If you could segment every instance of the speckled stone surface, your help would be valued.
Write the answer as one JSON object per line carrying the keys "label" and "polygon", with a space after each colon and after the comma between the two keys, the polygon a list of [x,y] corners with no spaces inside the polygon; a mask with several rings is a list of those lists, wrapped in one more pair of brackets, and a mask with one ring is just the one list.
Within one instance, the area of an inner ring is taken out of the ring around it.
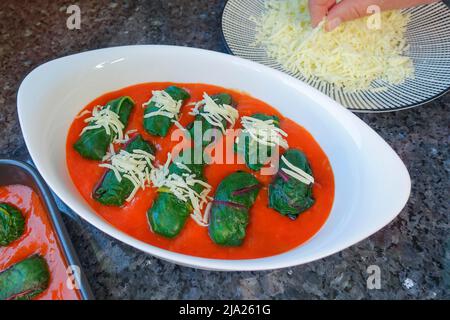
{"label": "speckled stone surface", "polygon": [[[410,171],[413,184],[412,194],[408,205],[394,221],[378,233],[342,252],[313,263],[288,269],[264,272],[227,273],[209,272],[176,266],[140,252],[107,236],[73,215],[66,209],[65,221],[95,295],[100,299],[129,298],[138,299],[264,299],[268,298],[283,299],[406,299],[450,299],[449,179],[450,167],[449,145],[450,131],[450,94],[435,101],[422,107],[395,113],[358,115],[382,136],[399,154]],[[224,2],[220,0],[193,0],[91,1],[83,0],[75,2],[81,7],[82,21],[81,30],[67,30],[66,25],[66,8],[72,1],[52,0],[29,1],[1,0],[0,6],[0,157],[30,160],[21,133],[16,110],[16,93],[22,79],[35,67],[52,59],[74,53],[98,48],[130,44],[169,44],[198,47],[219,51],[225,51],[220,31],[220,17]],[[378,265],[381,270],[381,290],[369,290],[366,285],[368,275],[366,271],[369,265]]]}

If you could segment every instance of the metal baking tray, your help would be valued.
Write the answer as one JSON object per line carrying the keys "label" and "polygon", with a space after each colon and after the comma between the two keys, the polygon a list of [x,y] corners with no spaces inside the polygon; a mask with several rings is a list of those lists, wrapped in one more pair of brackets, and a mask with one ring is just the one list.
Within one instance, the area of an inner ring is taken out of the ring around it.
{"label": "metal baking tray", "polygon": [[[68,265],[81,266],[79,260],[71,242],[59,211],[52,196],[48,187],[36,169],[25,163],[13,160],[0,159],[0,186],[19,184],[27,186],[33,189],[40,197],[45,209],[46,209],[54,230],[59,241],[60,247]],[[84,273],[80,268],[79,283],[78,282],[80,296],[84,300],[93,300],[94,298]]]}

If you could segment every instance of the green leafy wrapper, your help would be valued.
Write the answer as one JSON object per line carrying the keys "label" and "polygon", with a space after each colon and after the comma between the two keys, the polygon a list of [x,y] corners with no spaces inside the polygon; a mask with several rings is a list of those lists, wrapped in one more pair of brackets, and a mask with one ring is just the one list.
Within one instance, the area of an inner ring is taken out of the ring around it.
{"label": "green leafy wrapper", "polygon": [[[179,199],[166,188],[161,188],[152,206],[147,213],[148,220],[152,230],[157,234],[161,235],[168,238],[174,238],[179,234],[185,225],[188,218],[193,210],[190,202],[185,202]],[[182,152],[180,155],[169,167],[170,174],[177,174],[181,176],[184,174],[195,174],[197,180],[205,180],[203,174],[204,164],[193,164],[193,151],[191,148],[191,157],[190,161],[184,160]],[[205,188],[197,183],[193,188],[196,192],[200,193]],[[180,162],[190,169],[189,170],[183,169],[176,165],[176,162]]]}
{"label": "green leafy wrapper", "polygon": [[0,203],[0,246],[6,246],[18,239],[23,235],[25,228],[25,219],[23,215],[19,209],[13,206],[6,203]]}
{"label": "green leafy wrapper", "polygon": [[[213,129],[220,130],[220,128],[211,124],[203,117],[199,114],[200,115],[196,115],[194,122],[190,123],[187,128],[190,134],[191,139],[195,141],[199,145],[205,147],[214,142],[213,137],[209,140],[207,139],[205,134],[208,130]],[[216,95],[212,95],[211,98],[219,105],[227,105],[234,106],[234,102],[230,94],[225,93],[221,93]],[[195,129],[195,122],[201,122],[201,131],[196,133]],[[222,124],[226,129],[227,125],[227,121],[223,119]],[[202,108],[200,108],[200,113],[202,112]]]}
{"label": "green leafy wrapper", "polygon": [[[83,133],[74,145],[74,148],[83,158],[101,161],[107,153],[109,146],[114,141],[114,133],[111,131],[109,135],[104,127],[90,130]],[[125,127],[127,126],[130,114],[135,104],[133,100],[129,97],[121,97],[107,103],[106,106],[109,106],[111,111],[119,115],[120,120]]]}
{"label": "green leafy wrapper", "polygon": [[[133,184],[129,179],[123,178],[123,174],[121,174],[122,178],[120,182],[118,180],[116,176],[112,170],[108,170],[103,177],[96,188],[94,189],[92,197],[101,204],[108,206],[117,206],[119,207],[125,204],[126,200],[131,194],[134,188]],[[135,150],[142,150],[153,155],[155,152],[155,147],[143,139],[141,135],[138,135],[129,142],[125,148],[127,152],[131,153]]]}
{"label": "green leafy wrapper", "polygon": [[[315,202],[312,196],[312,184],[306,184],[288,175],[281,170],[284,168],[288,168],[284,162],[280,158],[280,165],[278,173],[269,187],[269,206],[283,215],[288,216],[292,219],[296,219],[300,214],[310,208]],[[305,155],[301,151],[294,149],[290,149],[285,152],[284,156],[290,163],[312,176],[313,174],[311,168]]]}
{"label": "green leafy wrapper", "polygon": [[230,175],[223,180],[217,189],[211,209],[210,216],[209,234],[211,239],[217,244],[225,246],[240,246],[244,240],[246,235],[246,229],[249,222],[249,212],[257,197],[261,186],[258,180],[251,174],[244,172],[237,172]]}
{"label": "green leafy wrapper", "polygon": [[[160,110],[152,100],[145,110],[144,115],[144,128],[148,133],[156,136],[165,137],[168,133],[170,129],[173,125],[172,119],[168,117],[160,115],[150,116],[152,117],[145,118],[145,115]],[[183,89],[175,86],[171,86],[164,90],[176,101],[184,101],[190,98],[189,93]]]}
{"label": "green leafy wrapper", "polygon": [[14,265],[0,273],[0,300],[30,300],[38,295],[47,289],[50,281],[50,275],[48,266],[45,260],[40,256],[36,255],[28,258]]}
{"label": "green leafy wrapper", "polygon": [[[257,171],[266,165],[269,161],[271,157],[274,152],[274,147],[265,146],[254,140],[247,134],[243,132],[239,137],[239,142],[235,144],[235,151],[239,154],[244,157],[246,165],[251,169]],[[275,116],[269,116],[265,114],[255,114],[251,116],[253,118],[265,121],[266,120],[274,120],[274,125],[279,128],[279,118]]]}

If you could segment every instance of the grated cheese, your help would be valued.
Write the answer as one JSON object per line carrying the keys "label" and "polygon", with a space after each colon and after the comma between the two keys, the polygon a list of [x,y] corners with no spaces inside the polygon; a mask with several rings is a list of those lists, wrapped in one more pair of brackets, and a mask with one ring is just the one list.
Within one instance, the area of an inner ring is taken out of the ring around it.
{"label": "grated cheese", "polygon": [[103,162],[105,162],[111,159],[112,156],[115,155],[114,143],[125,144],[130,140],[130,135],[139,131],[135,129],[131,129],[133,130],[129,130],[124,134],[124,138],[122,140],[116,139],[113,144],[112,142],[109,147],[109,151],[106,154],[102,159]]}
{"label": "grated cheese", "polygon": [[153,155],[142,150],[137,149],[130,153],[122,149],[118,154],[114,153],[113,147],[110,151],[111,155],[109,159],[109,163],[103,163],[98,166],[109,169],[113,171],[117,180],[121,182],[124,178],[129,180],[134,186],[133,190],[126,201],[130,203],[140,188],[143,190],[151,184],[149,168],[154,169],[152,162],[155,158]]}
{"label": "grated cheese", "polygon": [[143,104],[143,108],[147,106],[151,103],[154,102],[158,110],[149,113],[144,115],[144,118],[148,118],[153,117],[157,115],[167,117],[171,119],[178,119],[179,114],[182,106],[182,100],[175,101],[166,91],[152,91],[153,96],[147,103]]}
{"label": "grated cheese", "polygon": [[344,23],[330,33],[323,30],[324,20],[316,29],[311,28],[308,6],[308,0],[267,0],[265,4],[266,11],[260,17],[251,19],[256,23],[257,32],[255,45],[261,45],[266,47],[268,55],[279,63],[288,71],[294,74],[300,73],[308,80],[315,77],[344,89],[345,91],[368,90],[382,91],[386,88],[376,88],[372,85],[374,80],[383,80],[390,84],[402,84],[406,79],[414,77],[414,68],[412,59],[404,55],[408,48],[405,38],[406,27],[410,16],[399,11],[390,11],[381,13],[381,25],[380,29],[369,28],[368,17]]}
{"label": "grated cheese", "polygon": [[131,130],[130,130],[125,133],[123,138],[122,140],[118,139],[115,140],[114,143],[125,144],[130,140],[130,135],[134,133],[139,132],[135,129]]}
{"label": "grated cheese", "polygon": [[[239,117],[239,113],[236,109],[229,105],[224,104],[222,105],[217,104],[207,93],[204,93],[202,100],[194,104],[195,106],[189,114],[195,116],[199,115],[201,116],[214,127],[219,127],[223,134],[227,130],[221,122],[225,120],[229,124],[231,128],[235,125],[236,121]],[[202,109],[200,112],[200,107]]]}
{"label": "grated cheese", "polygon": [[[167,189],[181,201],[185,202],[189,202],[193,209],[191,217],[197,224],[204,227],[208,226],[208,217],[201,212],[205,206],[212,198],[208,196],[212,189],[211,186],[202,180],[196,179],[196,175],[191,173],[189,169],[184,164],[176,162],[175,163],[179,168],[183,169],[187,168],[187,173],[181,175],[170,173],[169,168],[173,158],[169,152],[167,162],[158,168],[154,168],[150,173],[150,178],[153,184],[153,186],[162,190]],[[196,184],[203,186],[204,188],[200,193],[196,192],[193,188]]]}
{"label": "grated cheese", "polygon": [[113,142],[120,141],[124,140],[124,133],[123,135],[124,126],[120,119],[119,115],[114,112],[110,110],[110,106],[103,107],[101,106],[97,106],[93,108],[91,116],[83,121],[89,124],[81,131],[80,136],[84,134],[85,132],[103,127],[108,135],[114,135]]}
{"label": "grated cheese", "polygon": [[102,159],[102,162],[105,162],[111,159],[116,153],[114,148],[114,144],[112,142],[109,146],[109,150],[108,151]]}
{"label": "grated cheese", "polygon": [[283,155],[281,158],[288,168],[282,168],[282,171],[294,178],[305,184],[309,185],[314,183],[315,182],[314,177],[313,177],[304,171],[290,163]]}
{"label": "grated cheese", "polygon": [[[288,136],[286,132],[276,126],[273,119],[265,120],[257,119],[253,117],[243,116],[241,119],[241,123],[244,129],[243,132],[248,134],[255,141],[261,144],[273,147],[280,146],[286,149],[289,148],[287,141],[283,138]],[[240,139],[237,138],[237,144]]]}

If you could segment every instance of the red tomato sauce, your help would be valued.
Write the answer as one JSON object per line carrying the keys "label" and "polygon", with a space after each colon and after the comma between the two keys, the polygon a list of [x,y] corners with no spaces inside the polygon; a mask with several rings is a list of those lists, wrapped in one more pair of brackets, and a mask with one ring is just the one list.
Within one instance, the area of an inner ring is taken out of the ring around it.
{"label": "red tomato sauce", "polygon": [[157,147],[156,160],[161,164],[165,163],[167,155],[178,142],[171,141],[171,133],[177,128],[173,126],[166,138],[156,137],[146,133],[143,127],[144,103],[148,101],[152,95],[152,90],[162,90],[173,84],[186,89],[192,97],[182,106],[182,115],[179,122],[185,127],[195,119],[187,113],[193,108],[188,103],[202,100],[203,92],[212,95],[225,92],[232,95],[241,116],[263,113],[280,116],[280,126],[289,135],[287,139],[290,147],[302,150],[306,155],[311,165],[316,181],[313,188],[313,195],[316,201],[313,207],[301,214],[297,220],[293,221],[268,207],[268,186],[273,176],[263,176],[258,172],[251,171],[245,164],[213,164],[205,166],[205,174],[208,183],[214,188],[210,195],[213,196],[218,185],[226,176],[239,170],[252,173],[264,185],[250,213],[250,222],[247,229],[247,235],[241,247],[224,247],[216,245],[209,237],[208,229],[197,225],[190,217],[179,236],[174,239],[167,239],[152,232],[147,221],[147,211],[151,206],[157,194],[154,188],[139,191],[133,201],[120,208],[103,206],[92,198],[92,191],[106,170],[98,166],[99,162],[84,159],[74,150],[73,146],[85,125],[82,118],[75,119],[69,131],[66,148],[67,164],[70,175],[76,187],[95,212],[116,228],[137,239],[158,247],[179,253],[200,257],[222,259],[247,259],[267,257],[286,252],[297,247],[314,236],[324,224],[328,217],[332,207],[334,198],[334,177],[328,158],[316,141],[305,129],[291,120],[283,117],[277,110],[265,103],[244,93],[211,85],[199,84],[146,83],[136,85],[103,95],[86,106],[83,110],[91,110],[98,105],[104,105],[109,101],[121,96],[130,96],[136,104],[125,131],[136,129],[148,141],[153,143]]}
{"label": "red tomato sauce", "polygon": [[48,289],[33,299],[36,300],[80,300],[79,292],[69,289],[66,285],[67,274],[66,273],[67,265],[51,223],[38,195],[29,187],[21,185],[0,186],[0,202],[4,202],[15,206],[21,210],[25,217],[26,225],[25,231],[22,237],[5,247],[0,247],[0,270],[4,270],[12,265],[21,261],[35,254],[41,255],[46,261],[49,267],[50,275],[50,283]]}

